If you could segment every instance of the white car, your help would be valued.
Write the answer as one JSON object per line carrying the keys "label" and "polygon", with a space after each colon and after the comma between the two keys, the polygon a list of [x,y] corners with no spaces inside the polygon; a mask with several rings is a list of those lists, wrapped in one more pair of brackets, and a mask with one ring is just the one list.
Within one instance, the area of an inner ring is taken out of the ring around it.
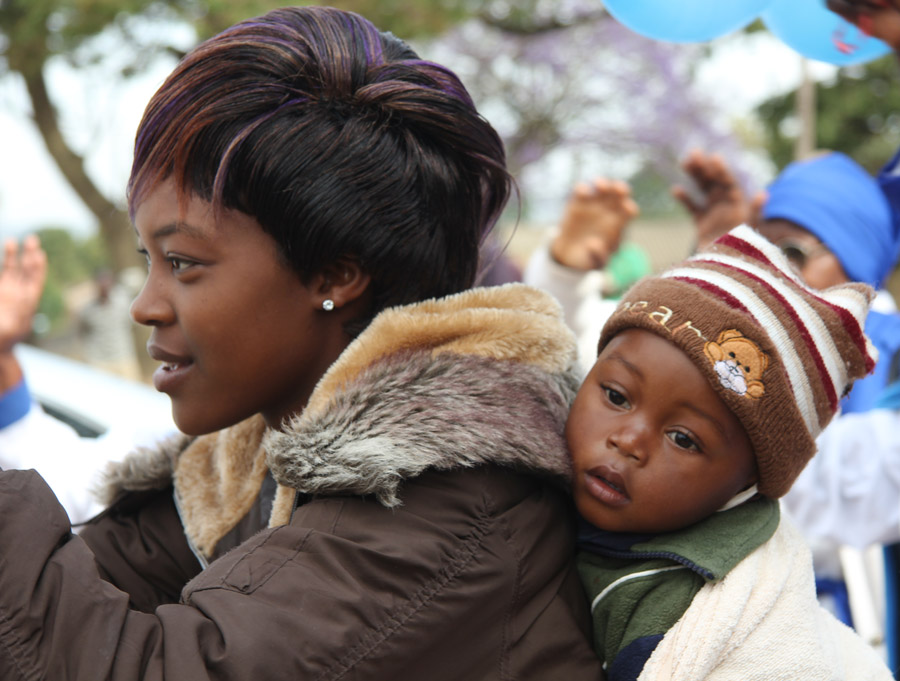
{"label": "white car", "polygon": [[110,462],[119,460],[138,447],[151,447],[158,441],[176,434],[177,429],[172,419],[169,399],[149,386],[117,377],[79,362],[25,345],[16,348],[31,395],[43,409],[34,408],[23,418],[0,430],[0,468],[35,469],[56,494],[73,524],[84,522],[103,509],[103,501],[93,493],[102,483],[102,475]]}
{"label": "white car", "polygon": [[171,414],[171,403],[168,397],[145,384],[125,379],[74,360],[21,343],[16,349],[16,355],[23,369],[30,392],[47,413],[72,427],[83,437],[95,438],[122,429],[138,434],[145,431],[150,436],[176,430]]}

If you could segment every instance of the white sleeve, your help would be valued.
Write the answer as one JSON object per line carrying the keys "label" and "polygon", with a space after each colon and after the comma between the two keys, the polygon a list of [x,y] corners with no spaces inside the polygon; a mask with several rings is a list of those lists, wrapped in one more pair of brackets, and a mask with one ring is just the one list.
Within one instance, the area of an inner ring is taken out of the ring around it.
{"label": "white sleeve", "polygon": [[782,501],[786,510],[808,539],[830,541],[859,548],[874,544],[886,544],[900,541],[900,410],[879,409],[861,413],[853,413],[838,417],[822,432],[817,441],[819,450]]}
{"label": "white sleeve", "polygon": [[563,308],[566,324],[575,332],[578,342],[579,364],[583,376],[589,372],[596,358],[596,350],[602,328],[605,322],[615,309],[618,302],[601,297],[606,274],[601,270],[580,271],[558,264],[550,254],[549,244],[544,244],[533,251],[522,276],[524,283],[548,292],[558,300]]}
{"label": "white sleeve", "polygon": [[27,415],[18,421],[0,430],[0,469],[34,469],[42,476],[58,498],[73,524],[83,522],[104,509],[92,496],[91,489],[97,477],[109,461],[120,460],[138,444],[149,444],[157,438],[144,434],[145,442],[134,441],[134,433],[110,433],[97,438],[83,438],[72,428],[46,413],[34,403]]}

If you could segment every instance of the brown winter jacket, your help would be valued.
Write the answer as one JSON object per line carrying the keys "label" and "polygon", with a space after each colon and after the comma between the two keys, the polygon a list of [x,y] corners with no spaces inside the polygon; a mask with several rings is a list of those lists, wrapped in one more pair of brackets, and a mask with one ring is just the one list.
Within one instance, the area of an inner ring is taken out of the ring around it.
{"label": "brown winter jacket", "polygon": [[[108,487],[118,501],[78,536],[72,536],[65,514],[37,473],[13,471],[0,474],[0,679],[227,681],[322,679],[412,680],[503,679],[597,679],[603,677],[590,647],[586,601],[573,569],[573,527],[566,485],[569,469],[562,433],[566,412],[576,386],[571,369],[575,346],[552,299],[520,285],[474,291],[385,312],[349,347],[321,381],[305,411],[281,432],[266,431],[256,418],[214,435],[182,440],[129,459],[113,472]],[[270,480],[278,483],[267,529],[261,511],[271,503]]]}

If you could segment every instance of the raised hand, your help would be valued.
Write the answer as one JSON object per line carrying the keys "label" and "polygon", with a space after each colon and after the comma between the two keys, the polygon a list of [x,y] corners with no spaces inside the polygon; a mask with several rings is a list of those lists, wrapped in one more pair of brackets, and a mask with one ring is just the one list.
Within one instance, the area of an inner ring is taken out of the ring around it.
{"label": "raised hand", "polygon": [[2,268],[0,272],[0,353],[9,353],[17,342],[25,338],[31,330],[32,319],[38,305],[46,278],[47,264],[46,256],[37,237],[29,236],[24,240],[20,253],[17,243],[12,239],[5,241]]}
{"label": "raised hand", "polygon": [[693,193],[685,186],[677,185],[672,187],[672,195],[681,202],[691,215],[696,229],[697,247],[703,247],[731,229],[743,223],[755,225],[759,219],[765,199],[765,194],[758,194],[752,200],[748,200],[734,175],[721,156],[696,150],[690,153],[681,165],[694,183],[697,191]]}
{"label": "raised hand", "polygon": [[604,267],[610,256],[618,249],[625,226],[640,213],[639,208],[631,195],[630,187],[624,182],[598,178],[591,183],[581,182],[576,185],[565,208],[557,235],[551,244],[551,255],[558,262],[573,269],[584,270],[598,269]]}
{"label": "raised hand", "polygon": [[895,52],[900,53],[900,1],[896,0],[827,0],[828,8],[856,25],[866,33],[880,39],[889,45]]}

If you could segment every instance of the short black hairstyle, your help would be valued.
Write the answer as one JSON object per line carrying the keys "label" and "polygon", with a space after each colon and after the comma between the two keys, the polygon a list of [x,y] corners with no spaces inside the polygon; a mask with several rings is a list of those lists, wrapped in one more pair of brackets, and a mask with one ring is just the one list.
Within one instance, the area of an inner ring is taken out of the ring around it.
{"label": "short black hairstyle", "polygon": [[422,59],[405,43],[356,14],[325,7],[291,7],[239,23],[199,45],[184,58],[149,103],[137,133],[128,193],[131,216],[149,191],[171,176],[181,191],[201,197],[217,208],[236,209],[254,217],[275,240],[287,263],[305,278],[341,257],[353,257],[371,277],[372,316],[383,308],[461,291],[474,284],[479,247],[508,200],[512,185],[500,136],[478,112],[460,80],[448,69]]}

